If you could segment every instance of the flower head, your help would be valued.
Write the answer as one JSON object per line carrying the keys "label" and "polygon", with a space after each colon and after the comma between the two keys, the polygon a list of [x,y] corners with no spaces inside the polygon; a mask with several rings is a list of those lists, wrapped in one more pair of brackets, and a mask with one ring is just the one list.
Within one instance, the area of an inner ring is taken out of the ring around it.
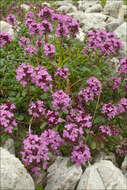
{"label": "flower head", "polygon": [[53,44],[45,43],[44,47],[43,48],[45,55],[49,57],[53,57],[55,53],[55,46]]}

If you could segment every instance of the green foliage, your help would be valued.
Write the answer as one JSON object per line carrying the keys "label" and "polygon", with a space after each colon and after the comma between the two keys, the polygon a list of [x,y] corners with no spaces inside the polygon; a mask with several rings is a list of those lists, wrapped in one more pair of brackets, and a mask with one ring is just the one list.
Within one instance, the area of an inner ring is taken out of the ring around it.
{"label": "green foliage", "polygon": [[100,3],[103,9],[105,7],[107,0],[100,0]]}

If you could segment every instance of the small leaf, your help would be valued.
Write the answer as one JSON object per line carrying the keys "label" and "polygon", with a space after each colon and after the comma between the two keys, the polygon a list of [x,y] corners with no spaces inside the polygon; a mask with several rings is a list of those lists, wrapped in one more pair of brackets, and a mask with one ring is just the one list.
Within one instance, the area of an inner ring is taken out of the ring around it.
{"label": "small leaf", "polygon": [[67,168],[72,166],[73,165],[75,164],[72,162],[70,161],[72,160],[68,160],[67,164]]}

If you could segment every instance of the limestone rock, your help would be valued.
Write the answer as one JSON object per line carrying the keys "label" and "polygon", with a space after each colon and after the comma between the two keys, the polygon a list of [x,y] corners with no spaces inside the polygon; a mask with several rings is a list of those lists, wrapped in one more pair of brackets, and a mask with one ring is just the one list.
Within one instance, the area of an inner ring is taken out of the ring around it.
{"label": "limestone rock", "polygon": [[76,36],[76,38],[80,40],[82,43],[84,40],[85,35],[81,28],[79,28],[79,32]]}
{"label": "limestone rock", "polygon": [[127,23],[125,22],[121,25],[114,31],[117,37],[120,38],[121,41],[126,42],[127,40],[127,31],[126,33],[127,29]]}
{"label": "limestone rock", "polygon": [[87,168],[81,177],[81,178],[76,190],[97,190],[101,189],[106,190],[119,190],[117,189],[125,190],[127,189],[127,185],[125,176],[122,174],[121,170],[114,166],[112,162],[110,161],[105,160],[101,160],[99,163],[95,163],[95,164]]}
{"label": "limestone rock", "polygon": [[61,12],[69,13],[72,12],[76,12],[77,10],[77,8],[71,4],[67,4],[67,5],[60,6],[57,10]]}
{"label": "limestone rock", "polygon": [[0,148],[0,155],[1,159],[0,170],[0,177],[1,181],[0,186],[1,184],[0,189],[3,190],[28,190],[28,189],[32,190],[36,189],[34,187],[34,183],[32,178],[27,172],[23,165],[18,158],[11,154],[6,150],[2,148]]}
{"label": "limestone rock", "polygon": [[118,165],[116,163],[116,159],[115,154],[112,153],[108,154],[104,153],[106,152],[99,152],[95,157],[94,162],[100,162],[102,160],[108,160],[112,161],[114,165]]}
{"label": "limestone rock", "polygon": [[8,23],[4,21],[0,21],[0,32],[5,32],[9,33],[12,37],[13,40],[15,38],[15,34],[13,29],[11,25]]}
{"label": "limestone rock", "polygon": [[104,14],[112,16],[116,18],[118,18],[119,12],[123,4],[122,1],[112,1],[114,2],[110,1],[107,1],[107,2],[104,8]]}
{"label": "limestone rock", "polygon": [[21,4],[20,7],[25,10],[28,11],[30,10],[30,6],[26,4]]}
{"label": "limestone rock", "polygon": [[106,29],[108,32],[112,32],[123,23],[121,21],[120,19],[113,19],[113,21],[107,24],[106,25]]}
{"label": "limestone rock", "polygon": [[88,13],[92,13],[101,12],[102,10],[102,6],[100,4],[96,4],[91,7],[85,10],[87,11],[84,12]]}
{"label": "limestone rock", "polygon": [[124,174],[127,174],[127,155],[126,155],[123,162],[122,161],[122,165],[121,168]]}
{"label": "limestone rock", "polygon": [[75,165],[71,166],[72,167],[67,167],[67,162],[69,159],[70,158],[66,158],[58,157],[54,163],[54,164],[49,167],[48,169],[48,173],[49,173],[47,177],[48,178],[47,183],[47,187],[46,185],[45,190],[74,190],[76,185],[78,182],[82,174],[82,170],[80,166],[79,167]]}
{"label": "limestone rock", "polygon": [[84,19],[80,22],[84,25],[83,26],[82,28],[84,32],[87,32],[92,29],[105,29],[106,25],[105,20],[106,20],[106,16],[100,13],[88,13],[84,14]]}
{"label": "limestone rock", "polygon": [[11,153],[9,154],[14,154],[15,156],[15,152],[14,141],[12,138],[8,138],[10,139],[7,139],[7,142],[6,140],[3,146],[3,148],[9,151]]}

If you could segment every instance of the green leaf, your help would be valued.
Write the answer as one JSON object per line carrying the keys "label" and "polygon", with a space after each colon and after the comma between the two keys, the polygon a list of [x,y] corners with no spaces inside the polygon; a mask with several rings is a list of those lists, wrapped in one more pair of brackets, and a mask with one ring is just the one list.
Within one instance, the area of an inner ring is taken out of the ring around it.
{"label": "green leaf", "polygon": [[74,164],[74,163],[70,161],[72,160],[68,160],[67,164],[67,168],[73,166]]}
{"label": "green leaf", "polygon": [[92,140],[91,147],[93,150],[96,149],[96,143],[97,142],[93,141]]}

